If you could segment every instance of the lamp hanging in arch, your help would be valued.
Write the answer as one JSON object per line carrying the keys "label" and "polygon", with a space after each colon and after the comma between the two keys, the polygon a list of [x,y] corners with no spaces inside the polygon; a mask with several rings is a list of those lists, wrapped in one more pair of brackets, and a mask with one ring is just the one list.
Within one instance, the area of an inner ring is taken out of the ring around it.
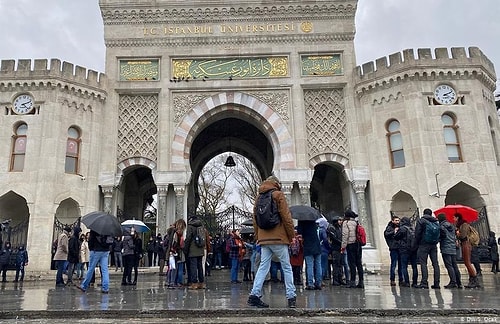
{"label": "lamp hanging in arch", "polygon": [[225,167],[232,167],[236,166],[236,164],[232,156],[231,155],[231,146],[230,137],[229,140],[229,155],[226,160],[226,162],[224,164]]}

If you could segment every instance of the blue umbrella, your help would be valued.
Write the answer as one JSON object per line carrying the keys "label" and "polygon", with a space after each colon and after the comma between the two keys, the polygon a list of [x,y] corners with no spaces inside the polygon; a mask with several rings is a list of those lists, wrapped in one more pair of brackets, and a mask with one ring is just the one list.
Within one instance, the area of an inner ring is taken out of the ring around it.
{"label": "blue umbrella", "polygon": [[132,228],[132,227],[138,232],[146,232],[150,231],[150,228],[143,222],[142,221],[133,219],[134,220],[127,220],[121,223],[121,226],[124,228]]}

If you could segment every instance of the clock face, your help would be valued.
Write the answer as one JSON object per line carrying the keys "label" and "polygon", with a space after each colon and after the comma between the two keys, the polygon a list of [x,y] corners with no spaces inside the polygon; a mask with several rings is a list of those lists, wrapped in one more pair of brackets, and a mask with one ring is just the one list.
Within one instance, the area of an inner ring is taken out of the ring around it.
{"label": "clock face", "polygon": [[34,107],[34,101],[33,97],[27,94],[22,94],[18,96],[14,99],[13,105],[13,109],[16,114],[26,114],[30,112]]}
{"label": "clock face", "polygon": [[434,94],[435,98],[438,103],[447,105],[452,104],[457,100],[457,96],[456,92],[451,86],[443,84],[436,87]]}

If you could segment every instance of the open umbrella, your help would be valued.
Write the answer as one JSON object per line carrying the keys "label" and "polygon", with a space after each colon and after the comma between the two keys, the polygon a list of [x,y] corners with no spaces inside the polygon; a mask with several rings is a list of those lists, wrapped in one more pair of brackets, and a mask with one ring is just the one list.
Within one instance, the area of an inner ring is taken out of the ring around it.
{"label": "open umbrella", "polygon": [[296,205],[290,207],[290,211],[292,215],[292,218],[296,219],[299,221],[315,221],[320,218],[322,217],[320,211],[312,207],[303,205]]}
{"label": "open umbrella", "polygon": [[445,214],[446,218],[449,222],[454,223],[454,215],[459,212],[462,216],[462,217],[466,222],[471,223],[478,219],[478,211],[468,206],[456,204],[457,205],[447,205],[441,208],[434,211],[434,213],[436,216],[440,214]]}
{"label": "open umbrella", "polygon": [[96,232],[101,235],[119,236],[122,235],[122,229],[118,220],[115,216],[107,213],[103,211],[96,211],[85,215],[81,218],[81,222],[88,228]]}
{"label": "open umbrella", "polygon": [[247,219],[249,220],[245,220],[241,225],[248,226],[253,226],[253,219]]}
{"label": "open umbrella", "polygon": [[127,220],[121,223],[121,226],[124,228],[129,228],[133,227],[137,232],[146,232],[150,231],[150,228],[143,222],[139,220],[131,219],[133,220]]}
{"label": "open umbrella", "polygon": [[240,230],[240,234],[254,234],[254,228],[252,227],[242,227]]}

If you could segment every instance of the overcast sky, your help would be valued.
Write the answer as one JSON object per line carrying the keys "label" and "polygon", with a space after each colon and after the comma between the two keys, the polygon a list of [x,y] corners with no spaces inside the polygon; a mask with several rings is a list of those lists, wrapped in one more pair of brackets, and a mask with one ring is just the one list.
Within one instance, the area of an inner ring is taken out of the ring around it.
{"label": "overcast sky", "polygon": [[[409,48],[463,47],[478,46],[496,66],[496,70],[500,75],[500,0],[359,0],[356,21],[357,31],[355,43],[358,65]],[[103,38],[103,27],[97,0],[0,0],[0,11],[2,15],[0,22],[0,59],[55,58],[104,73],[105,48]]]}

